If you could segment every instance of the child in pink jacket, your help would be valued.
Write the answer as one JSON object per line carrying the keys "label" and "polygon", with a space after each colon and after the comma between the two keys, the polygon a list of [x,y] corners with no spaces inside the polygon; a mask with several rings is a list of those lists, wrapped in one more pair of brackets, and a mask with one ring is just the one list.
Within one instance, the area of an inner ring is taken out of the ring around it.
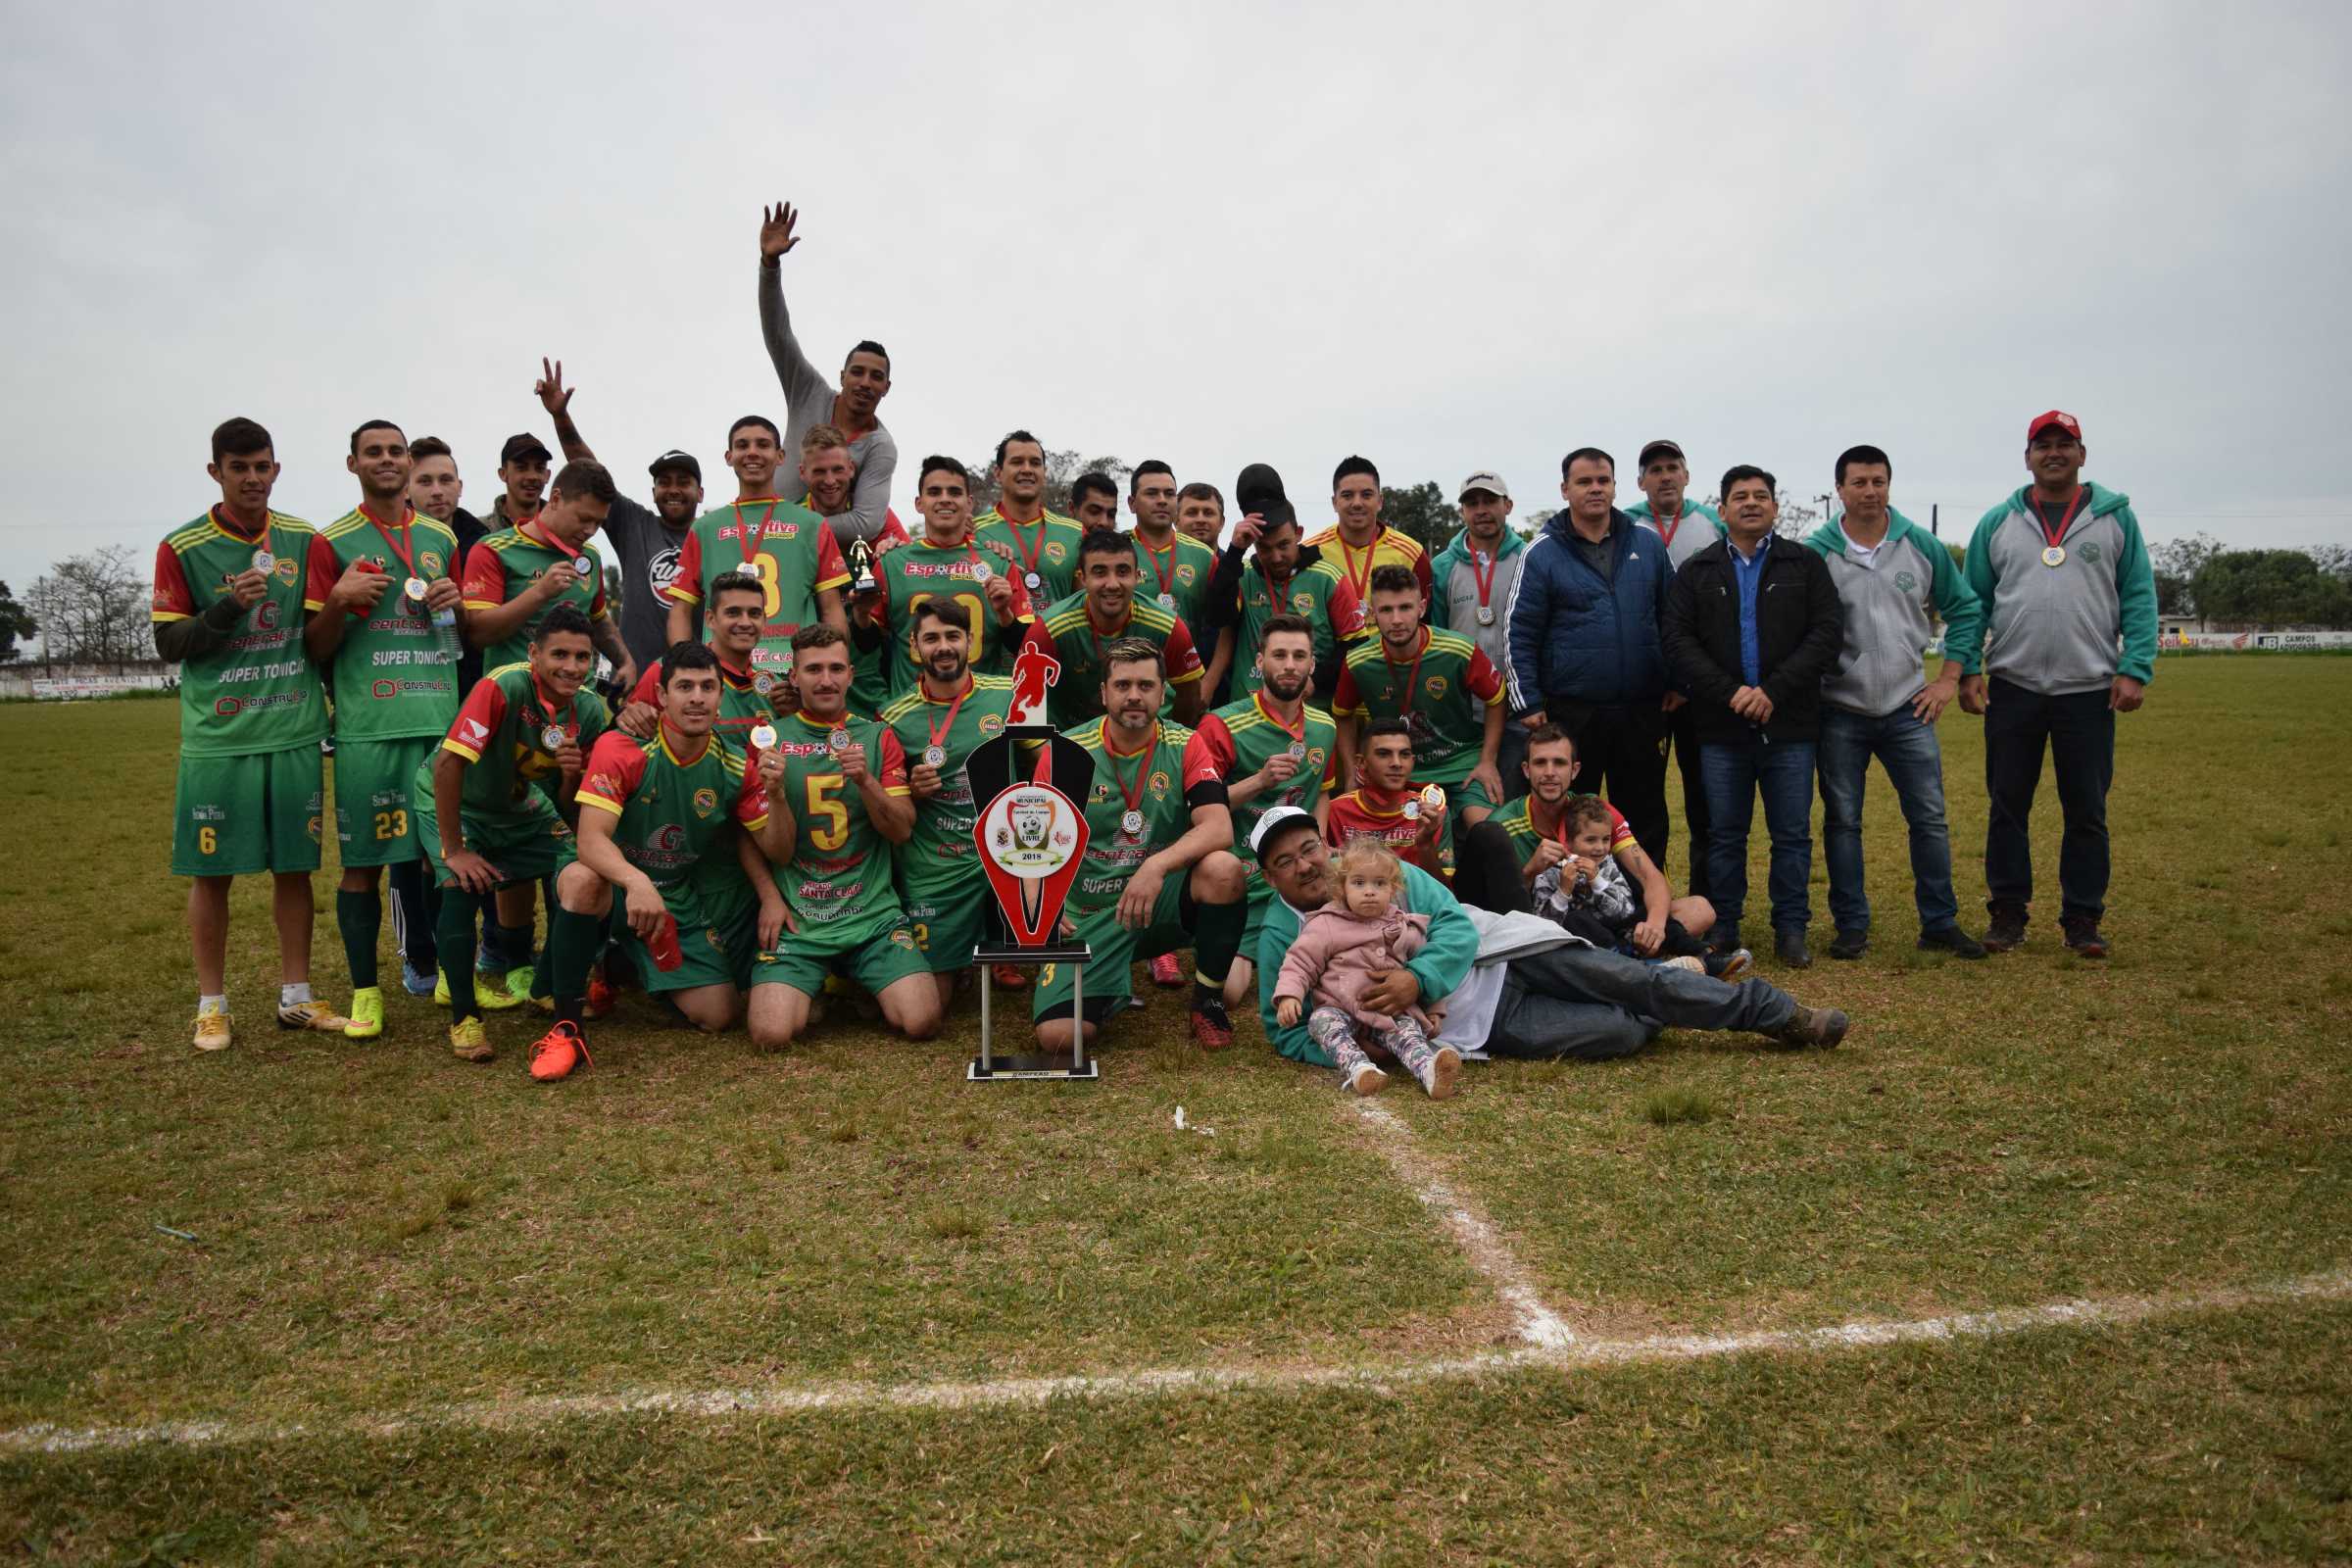
{"label": "child in pink jacket", "polygon": [[1374,974],[1399,968],[1427,943],[1428,916],[1397,908],[1404,882],[1401,860],[1378,840],[1367,837],[1350,841],[1334,859],[1342,890],[1327,906],[1308,913],[1280,969],[1275,993],[1277,1018],[1285,1027],[1297,1025],[1310,995],[1315,1005],[1307,1017],[1308,1035],[1336,1061],[1345,1086],[1357,1095],[1377,1094],[1388,1078],[1369,1058],[1366,1048],[1373,1046],[1405,1064],[1434,1100],[1453,1095],[1461,1057],[1453,1048],[1431,1044],[1438,1022],[1418,1005],[1395,1016],[1367,1008],[1361,1000]]}

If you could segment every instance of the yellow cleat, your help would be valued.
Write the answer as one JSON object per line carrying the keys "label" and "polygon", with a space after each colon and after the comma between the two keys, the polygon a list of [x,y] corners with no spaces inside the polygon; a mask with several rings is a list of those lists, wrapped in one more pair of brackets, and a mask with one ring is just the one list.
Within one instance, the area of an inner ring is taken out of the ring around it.
{"label": "yellow cleat", "polygon": [[196,1021],[193,1041],[194,1049],[201,1052],[214,1052],[228,1049],[232,1040],[230,1015],[225,1011],[199,1013]]}
{"label": "yellow cleat", "polygon": [[334,1013],[324,1003],[315,1001],[279,1007],[277,1015],[279,1027],[291,1030],[309,1030],[333,1034],[347,1034],[353,1026],[353,1020]]}
{"label": "yellow cleat", "polygon": [[506,974],[484,975],[477,972],[475,987],[476,1004],[486,1011],[511,1009],[522,1005],[527,997],[512,991]]}
{"label": "yellow cleat", "polygon": [[494,1054],[486,1035],[482,1019],[477,1016],[470,1016],[451,1026],[450,1035],[453,1053],[459,1059],[473,1062],[487,1062],[493,1059]]}
{"label": "yellow cleat", "polygon": [[432,994],[432,1000],[435,1004],[445,1007],[449,1005],[451,1001],[446,971],[436,969],[436,983]]}
{"label": "yellow cleat", "polygon": [[343,1030],[347,1037],[355,1039],[368,1039],[381,1036],[384,1025],[383,998],[380,988],[367,988],[355,991],[350,1009],[350,1021]]}

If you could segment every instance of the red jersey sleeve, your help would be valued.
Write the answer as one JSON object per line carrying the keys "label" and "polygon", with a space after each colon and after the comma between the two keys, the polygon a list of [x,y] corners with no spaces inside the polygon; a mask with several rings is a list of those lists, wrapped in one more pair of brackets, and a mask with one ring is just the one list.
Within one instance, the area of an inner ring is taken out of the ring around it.
{"label": "red jersey sleeve", "polygon": [[698,525],[689,529],[688,535],[680,550],[676,573],[671,581],[663,590],[663,597],[670,603],[692,606],[701,604],[702,566],[702,528]]}
{"label": "red jersey sleeve", "polygon": [[648,764],[647,753],[637,740],[618,730],[608,731],[598,739],[589,759],[575,796],[581,807],[594,806],[618,817],[643,778]]}
{"label": "red jersey sleeve", "polygon": [[1187,786],[1206,776],[1225,780],[1239,760],[1229,729],[1221,718],[1214,714],[1204,716],[1187,744],[1183,760],[1183,770]]}
{"label": "red jersey sleeve", "polygon": [[906,796],[910,793],[906,753],[903,745],[894,731],[886,727],[879,730],[880,752],[877,773],[886,792],[895,796]]}
{"label": "red jersey sleeve", "polygon": [[[311,538],[307,554],[307,577],[304,606],[307,611],[317,612],[324,608],[341,570],[333,550],[322,534],[314,533]],[[355,609],[354,613],[365,613]]]}
{"label": "red jersey sleeve", "polygon": [[1475,649],[1464,680],[1472,692],[1491,706],[1500,703],[1504,700],[1503,681],[1482,649]]}
{"label": "red jersey sleeve", "polygon": [[767,796],[756,765],[747,764],[734,809],[736,820],[749,831],[756,832],[764,824],[769,811]]}
{"label": "red jersey sleeve", "polygon": [[609,617],[609,610],[606,592],[606,585],[611,570],[592,553],[584,550],[581,555],[583,560],[594,564],[596,568],[596,584],[589,612],[591,621]]}
{"label": "red jersey sleeve", "polygon": [[641,674],[638,682],[629,694],[629,702],[650,704],[658,709],[662,707],[661,660],[655,660]]}
{"label": "red jersey sleeve", "polygon": [[1213,752],[1200,744],[1200,733],[1196,732],[1186,745],[1180,762],[1183,790],[1188,796],[1195,787],[1203,784],[1212,784],[1218,787],[1217,799],[1222,801],[1225,778],[1225,765],[1219,763]]}
{"label": "red jersey sleeve", "polygon": [[469,610],[498,608],[507,602],[507,582],[503,558],[484,541],[477,542],[467,556],[463,585],[464,605]]}
{"label": "red jersey sleeve", "polygon": [[887,510],[882,527],[879,532],[879,539],[882,543],[903,545],[911,542],[910,536],[894,510]]}
{"label": "red jersey sleeve", "polygon": [[1018,573],[1007,571],[1005,575],[1011,589],[1010,608],[1016,622],[1030,622],[1036,618],[1036,610]]}
{"label": "red jersey sleeve", "polygon": [[1354,797],[1351,793],[1336,797],[1331,803],[1326,817],[1325,836],[1329,845],[1335,849],[1343,847],[1361,825],[1357,818]]}
{"label": "red jersey sleeve", "polygon": [[829,524],[820,524],[815,581],[812,587],[817,591],[844,586],[851,581],[851,575],[843,553]]}
{"label": "red jersey sleeve", "polygon": [[505,720],[508,710],[506,693],[498,681],[486,678],[475,681],[443,743],[443,749],[461,756],[469,762],[479,761],[482,754]]}
{"label": "red jersey sleeve", "polygon": [[1351,584],[1342,577],[1336,583],[1328,599],[1329,614],[1335,636],[1344,641],[1363,634],[1367,629],[1365,611]]}
{"label": "red jersey sleeve", "polygon": [[151,620],[158,623],[190,618],[199,612],[178,555],[167,540],[159,544],[155,566],[151,608]]}
{"label": "red jersey sleeve", "polygon": [[1336,743],[1325,760],[1322,784],[1322,793],[1327,794],[1334,792],[1339,781],[1339,754]]}
{"label": "red jersey sleeve", "polygon": [[1168,683],[1172,685],[1200,680],[1205,671],[1190,631],[1183,618],[1174,618],[1170,632],[1162,649],[1168,671]]}
{"label": "red jersey sleeve", "polygon": [[1639,845],[1626,818],[1611,805],[1608,808],[1611,834],[1610,845],[1612,857],[1629,849],[1638,849]]}
{"label": "red jersey sleeve", "polygon": [[1335,716],[1344,717],[1368,713],[1353,679],[1351,668],[1344,664],[1333,694],[1331,710]]}
{"label": "red jersey sleeve", "polygon": [[1423,551],[1414,559],[1413,569],[1420,589],[1425,612],[1433,595],[1434,583],[1427,551]]}

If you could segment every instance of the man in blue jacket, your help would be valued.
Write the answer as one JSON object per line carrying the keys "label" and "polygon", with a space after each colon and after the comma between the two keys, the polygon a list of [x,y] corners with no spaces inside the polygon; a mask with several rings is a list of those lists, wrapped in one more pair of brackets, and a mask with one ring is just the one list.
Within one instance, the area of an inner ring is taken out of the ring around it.
{"label": "man in blue jacket", "polygon": [[1551,721],[1568,730],[1584,762],[1583,782],[1616,807],[1652,861],[1664,868],[1669,830],[1664,792],[1667,716],[1683,700],[1671,687],[1659,625],[1672,574],[1657,534],[1615,508],[1614,460],[1596,448],[1580,448],[1562,462],[1564,507],[1547,523],[1521,561],[1505,615],[1509,627],[1507,694],[1513,718],[1529,733]]}
{"label": "man in blue jacket", "polygon": [[1969,546],[1965,574],[1985,610],[1981,650],[1974,638],[1955,651],[1967,671],[1958,693],[1965,711],[1984,713],[1986,773],[1990,807],[1984,860],[1990,923],[1983,944],[1995,953],[2024,942],[2034,882],[2028,820],[2047,750],[2052,760],[2064,823],[2060,852],[2061,928],[2068,949],[2082,957],[2104,957],[2108,948],[2099,928],[2111,869],[2105,800],[2113,779],[2115,715],[2138,710],[2152,676],[2159,623],[2151,562],[2127,495],[2080,481],[2086,451],[2075,416],[2053,409],[2030,421],[2026,463],[2034,480],[1983,515]]}
{"label": "man in blue jacket", "polygon": [[[1907,823],[1921,949],[1942,950],[1964,958],[1983,958],[1986,950],[1958,926],[1936,722],[1956,694],[1964,668],[1948,650],[1977,640],[1982,608],[1943,545],[1890,507],[1890,458],[1876,446],[1859,445],[1838,456],[1835,485],[1845,510],[1838,520],[1824,522],[1804,543],[1825,561],[1841,605],[1844,640],[1837,664],[1823,684],[1817,758],[1834,939],[1828,951],[1835,959],[1858,959],[1867,948],[1872,913],[1864,885],[1862,811],[1868,766],[1875,756],[1885,767]],[[1947,653],[1936,680],[1927,680],[1921,653],[1936,637],[1930,614],[1943,622]]]}

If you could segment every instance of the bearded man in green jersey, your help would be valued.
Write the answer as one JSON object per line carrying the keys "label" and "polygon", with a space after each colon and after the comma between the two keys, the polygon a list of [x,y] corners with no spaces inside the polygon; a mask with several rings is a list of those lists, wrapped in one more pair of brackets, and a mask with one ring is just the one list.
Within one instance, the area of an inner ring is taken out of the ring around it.
{"label": "bearded man in green jersey", "polygon": [[520,1000],[503,988],[477,992],[475,947],[478,915],[510,928],[530,926],[533,889],[571,858],[576,790],[591,748],[610,726],[609,709],[595,692],[585,688],[597,662],[589,623],[575,606],[557,605],[542,617],[529,645],[529,660],[489,672],[470,689],[440,747],[419,764],[411,786],[416,834],[440,896],[436,940],[450,1007],[452,1049],[462,1060],[492,1060],[480,1011],[517,1006]]}
{"label": "bearded man in green jersey", "polygon": [[[913,640],[923,669],[916,688],[888,707],[881,716],[911,762],[907,781],[916,815],[906,853],[897,857],[902,906],[936,984],[942,1010],[952,999],[958,976],[971,965],[973,949],[986,932],[993,900],[975,844],[976,804],[965,765],[973,750],[1004,730],[1013,687],[1010,677],[975,674],[969,667],[968,607],[951,599],[931,598],[916,604],[911,616]],[[1014,968],[1018,990],[1027,978]]]}
{"label": "bearded man in green jersey", "polygon": [[[1159,718],[1165,688],[1161,650],[1143,638],[1122,638],[1105,649],[1100,687],[1103,713],[1067,736],[1094,758],[1093,783],[1082,803],[1090,839],[1061,919],[1061,935],[1090,947],[1083,1019],[1073,1019],[1073,976],[1069,964],[1048,964],[1041,970],[1033,1011],[1041,1051],[1069,1054],[1077,1026],[1091,1051],[1102,1027],[1127,1002],[1131,962],[1196,947],[1198,957],[1189,1019],[1196,1042],[1219,1050],[1233,1041],[1222,991],[1245,924],[1245,868],[1232,852],[1233,834],[1224,779],[1204,754],[1187,755],[1191,731]],[[1117,564],[1131,572],[1133,560],[1121,554]]]}
{"label": "bearded man in green jersey", "polygon": [[415,513],[406,498],[413,462],[404,432],[388,420],[370,420],[353,432],[347,466],[362,483],[361,505],[314,537],[308,564],[306,649],[331,674],[335,738],[335,817],[342,868],[335,912],[354,987],[348,1036],[378,1037],[385,1023],[376,949],[382,921],[384,868],[389,866],[424,987],[429,991],[436,953],[413,791],[416,773],[457,717],[462,590],[455,579],[457,539],[450,527]]}
{"label": "bearded man in green jersey", "polygon": [[998,503],[975,520],[975,534],[983,541],[1004,544],[1016,553],[1022,584],[1032,605],[1042,608],[1067,596],[1075,589],[1080,544],[1085,532],[1075,520],[1048,511],[1044,501],[1047,471],[1044,448],[1038,438],[1025,429],[1009,432],[997,446],[992,474],[998,490]]}
{"label": "bearded man in green jersey", "polygon": [[681,642],[663,653],[664,683],[659,731],[650,740],[609,731],[591,752],[579,789],[579,858],[561,871],[550,944],[556,1024],[534,1045],[530,1075],[543,1083],[564,1078],[589,1055],[583,1030],[590,968],[608,933],[653,994],[662,997],[688,1021],[709,1033],[730,1028],[742,1014],[743,988],[756,936],[753,918],[711,907],[705,869],[715,858],[756,855],[747,836],[764,822],[764,804],[741,758],[714,736],[721,686],[716,657],[707,645]]}
{"label": "bearded man in green jersey", "polygon": [[853,674],[850,643],[835,627],[805,627],[792,641],[800,705],[755,760],[764,803],[759,844],[772,865],[786,906],[781,934],[764,933],[752,984],[749,1022],[755,1047],[779,1051],[805,1032],[827,975],[837,972],[873,995],[889,1027],[910,1039],[930,1039],[941,1023],[937,990],[903,913],[893,876],[894,848],[909,842],[916,819],[903,750],[895,734],[880,722],[849,713],[846,701]]}
{"label": "bearded man in green jersey", "polygon": [[232,1044],[224,978],[229,888],[236,874],[270,872],[281,966],[279,1025],[341,1034],[350,1022],[311,997],[309,972],[315,904],[310,878],[320,862],[326,709],[318,672],[303,647],[304,564],[316,531],[305,521],[270,511],[269,502],[279,468],[269,432],[251,419],[232,418],[214,430],[208,473],[220,487],[220,501],[165,538],[156,557],[151,613],[158,656],[180,664],[180,738],[172,872],[191,877],[189,923],[199,986],[195,1049],[216,1052]]}

